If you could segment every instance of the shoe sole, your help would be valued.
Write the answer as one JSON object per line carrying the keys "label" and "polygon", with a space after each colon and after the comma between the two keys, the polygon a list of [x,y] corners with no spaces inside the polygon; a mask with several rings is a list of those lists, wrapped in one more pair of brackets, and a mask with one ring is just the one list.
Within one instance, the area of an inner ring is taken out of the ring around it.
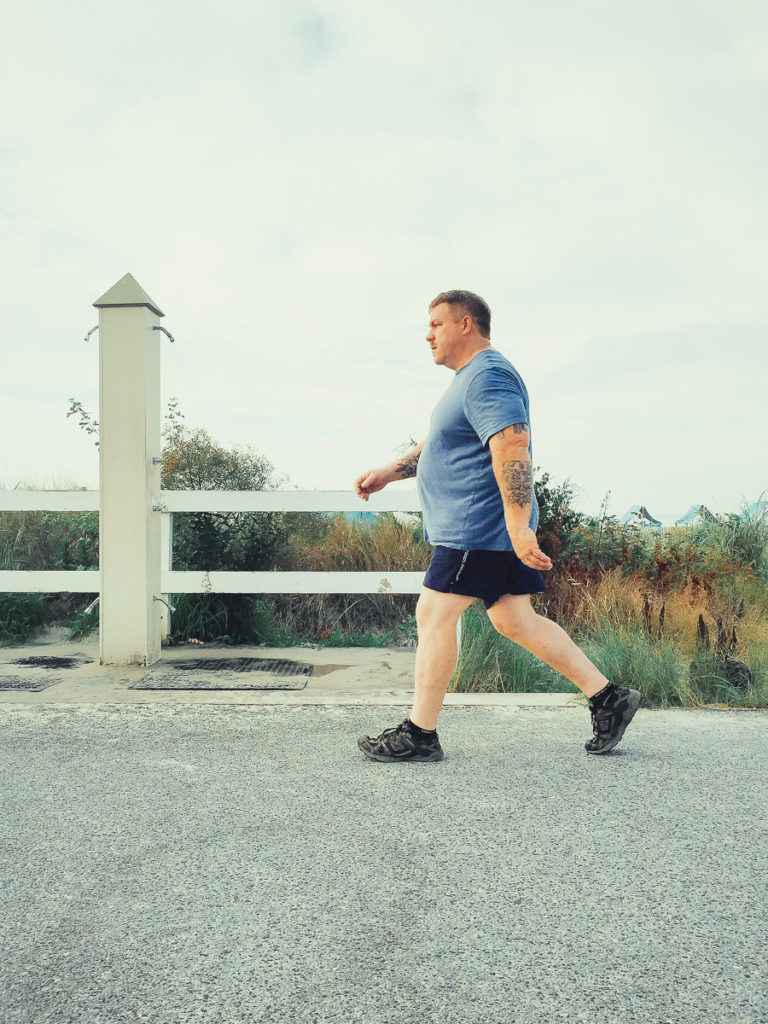
{"label": "shoe sole", "polygon": [[424,762],[434,762],[441,761],[444,756],[442,750],[423,755],[415,755],[408,757],[402,757],[392,756],[371,752],[365,749],[362,740],[358,740],[358,748],[370,759],[381,762],[409,762],[413,761]]}
{"label": "shoe sole", "polygon": [[605,746],[599,750],[587,750],[588,753],[596,755],[604,754],[611,751],[621,740],[627,727],[631,721],[641,702],[642,697],[639,692],[633,690],[628,698],[628,706],[623,716],[617,733],[613,739]]}

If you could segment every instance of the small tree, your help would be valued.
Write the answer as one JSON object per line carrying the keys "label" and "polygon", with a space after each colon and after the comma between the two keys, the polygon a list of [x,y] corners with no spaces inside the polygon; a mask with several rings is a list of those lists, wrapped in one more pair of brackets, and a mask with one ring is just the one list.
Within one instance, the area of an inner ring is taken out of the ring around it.
{"label": "small tree", "polygon": [[[270,568],[286,547],[287,527],[284,513],[227,512],[207,513],[177,513],[174,517],[174,565],[180,569],[222,569],[248,571]],[[161,482],[164,490],[270,490],[284,482],[275,476],[274,467],[265,457],[248,448],[242,450],[238,447],[228,450],[218,445],[203,428],[191,431],[176,424],[171,429],[163,449]]]}

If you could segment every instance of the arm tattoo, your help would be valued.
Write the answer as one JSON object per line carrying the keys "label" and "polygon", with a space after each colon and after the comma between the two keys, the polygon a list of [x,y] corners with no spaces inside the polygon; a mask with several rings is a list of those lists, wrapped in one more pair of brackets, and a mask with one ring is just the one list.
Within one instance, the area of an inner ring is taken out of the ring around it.
{"label": "arm tattoo", "polygon": [[533,488],[532,469],[530,461],[524,460],[509,460],[504,463],[502,469],[502,476],[504,484],[503,499],[513,506],[524,507],[532,502],[532,492]]}
{"label": "arm tattoo", "polygon": [[505,429],[511,429],[516,434],[524,433],[528,431],[528,426],[527,422],[514,423],[509,427],[497,432],[496,436],[503,438],[505,435]]}
{"label": "arm tattoo", "polygon": [[407,457],[397,465],[395,471],[400,478],[403,479],[414,477],[417,472],[417,465],[420,453],[416,453]]}

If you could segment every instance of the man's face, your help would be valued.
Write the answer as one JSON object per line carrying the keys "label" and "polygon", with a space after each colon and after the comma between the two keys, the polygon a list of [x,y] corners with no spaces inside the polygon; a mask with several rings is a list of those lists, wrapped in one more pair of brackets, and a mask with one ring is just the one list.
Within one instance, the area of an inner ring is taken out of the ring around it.
{"label": "man's face", "polygon": [[431,349],[435,365],[445,365],[450,368],[459,354],[465,340],[463,333],[464,319],[461,308],[452,306],[446,303],[441,303],[430,311],[429,329],[426,337]]}

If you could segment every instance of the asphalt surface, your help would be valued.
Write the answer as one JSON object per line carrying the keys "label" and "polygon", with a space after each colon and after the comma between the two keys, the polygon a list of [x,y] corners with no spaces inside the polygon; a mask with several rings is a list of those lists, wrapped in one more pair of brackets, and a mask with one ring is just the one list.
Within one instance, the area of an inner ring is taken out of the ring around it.
{"label": "asphalt surface", "polygon": [[639,712],[616,751],[602,758],[583,752],[590,727],[585,709],[445,708],[439,728],[447,759],[435,765],[370,763],[356,748],[355,738],[399,722],[403,708],[216,705],[13,705],[0,706],[0,811],[2,826],[0,1001],[2,1024],[170,1024],[174,1022],[344,1024],[619,1022],[623,1024],[764,1024],[767,1020],[768,715],[756,712]]}

